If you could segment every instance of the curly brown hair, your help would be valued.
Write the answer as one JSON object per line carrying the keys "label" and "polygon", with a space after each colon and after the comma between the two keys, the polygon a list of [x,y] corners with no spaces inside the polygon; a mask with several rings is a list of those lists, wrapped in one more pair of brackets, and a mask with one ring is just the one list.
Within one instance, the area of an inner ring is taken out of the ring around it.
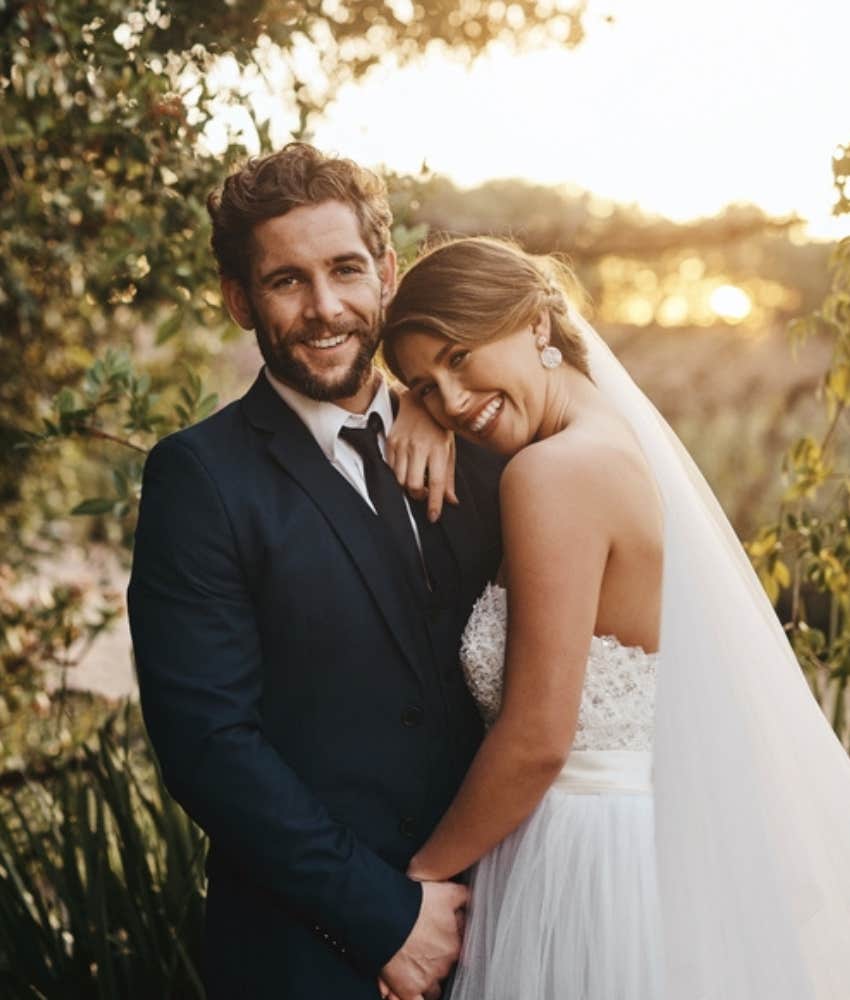
{"label": "curly brown hair", "polygon": [[295,208],[335,200],[349,205],[357,216],[362,237],[375,261],[383,259],[390,245],[390,228],[392,217],[383,180],[372,172],[347,159],[328,156],[306,142],[292,142],[274,154],[248,160],[242,168],[227,177],[221,189],[211,192],[207,200],[207,207],[212,223],[211,243],[221,276],[237,280],[249,287],[253,228],[259,222],[285,214]]}

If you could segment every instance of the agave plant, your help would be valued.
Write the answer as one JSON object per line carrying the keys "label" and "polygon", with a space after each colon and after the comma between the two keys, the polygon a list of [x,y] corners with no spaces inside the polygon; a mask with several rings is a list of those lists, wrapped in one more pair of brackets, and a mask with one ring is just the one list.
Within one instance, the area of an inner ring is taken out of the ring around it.
{"label": "agave plant", "polygon": [[25,785],[10,795],[0,813],[0,995],[9,998],[116,998],[138,1000],[204,997],[198,970],[204,891],[203,863],[205,847],[203,835],[168,796],[156,774],[147,744],[118,739],[110,726],[106,726],[91,747],[85,747],[71,765],[47,783]]}

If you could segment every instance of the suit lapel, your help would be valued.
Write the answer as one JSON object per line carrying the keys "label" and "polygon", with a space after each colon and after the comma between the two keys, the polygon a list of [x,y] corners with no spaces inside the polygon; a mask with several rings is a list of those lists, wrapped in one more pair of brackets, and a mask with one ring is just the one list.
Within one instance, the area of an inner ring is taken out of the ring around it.
{"label": "suit lapel", "polygon": [[412,611],[415,605],[399,560],[394,558],[378,519],[353,487],[329,462],[304,424],[276,393],[262,372],[241,402],[248,418],[254,426],[271,433],[268,443],[270,454],[301,486],[324,516],[331,531],[335,534],[358,568],[364,583],[376,602],[386,623],[415,672],[421,676],[422,671]]}

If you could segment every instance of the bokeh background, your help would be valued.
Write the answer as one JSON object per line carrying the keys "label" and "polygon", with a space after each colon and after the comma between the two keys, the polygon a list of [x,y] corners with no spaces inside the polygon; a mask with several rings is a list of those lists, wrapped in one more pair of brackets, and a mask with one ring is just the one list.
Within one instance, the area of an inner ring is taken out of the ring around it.
{"label": "bokeh background", "polygon": [[850,208],[844,188],[850,167],[846,58],[850,7],[830,1],[537,0],[416,3],[409,0],[212,0],[201,8],[186,1],[5,0],[0,6],[0,780],[10,797],[0,812],[0,985],[8,996],[202,996],[195,965],[203,888],[203,840],[161,791],[139,723],[123,600],[144,455],[160,435],[202,417],[246,390],[260,365],[256,346],[224,315],[208,245],[205,196],[237,163],[298,137],[376,168],[387,178],[396,220],[394,239],[404,261],[430,232],[507,234],[533,251],[567,257],[586,292],[586,312],[689,447],[747,547],[813,688],[841,739],[848,740],[845,693],[850,673],[848,486],[850,371]]}

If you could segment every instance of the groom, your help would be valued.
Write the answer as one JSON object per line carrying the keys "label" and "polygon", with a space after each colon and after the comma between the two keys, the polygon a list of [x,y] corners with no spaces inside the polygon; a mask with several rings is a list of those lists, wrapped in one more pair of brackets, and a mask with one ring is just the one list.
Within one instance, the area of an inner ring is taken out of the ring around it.
{"label": "groom", "polygon": [[377,177],[349,161],[327,157],[298,142],[240,169],[208,201],[224,299],[235,322],[255,332],[266,365],[246,395],[198,425],[169,436],[153,449],[146,464],[128,605],[145,718],[168,788],[210,837],[204,973],[209,1000],[376,1000],[379,974],[400,998],[435,996],[459,950],[459,918],[467,890],[453,883],[416,884],[403,872],[453,797],[481,738],[480,724],[457,663],[459,639],[472,603],[498,565],[497,465],[492,457],[458,441],[458,504],[431,524],[420,503],[406,500],[380,457],[394,417],[394,402],[372,359],[396,272],[385,189]]}

